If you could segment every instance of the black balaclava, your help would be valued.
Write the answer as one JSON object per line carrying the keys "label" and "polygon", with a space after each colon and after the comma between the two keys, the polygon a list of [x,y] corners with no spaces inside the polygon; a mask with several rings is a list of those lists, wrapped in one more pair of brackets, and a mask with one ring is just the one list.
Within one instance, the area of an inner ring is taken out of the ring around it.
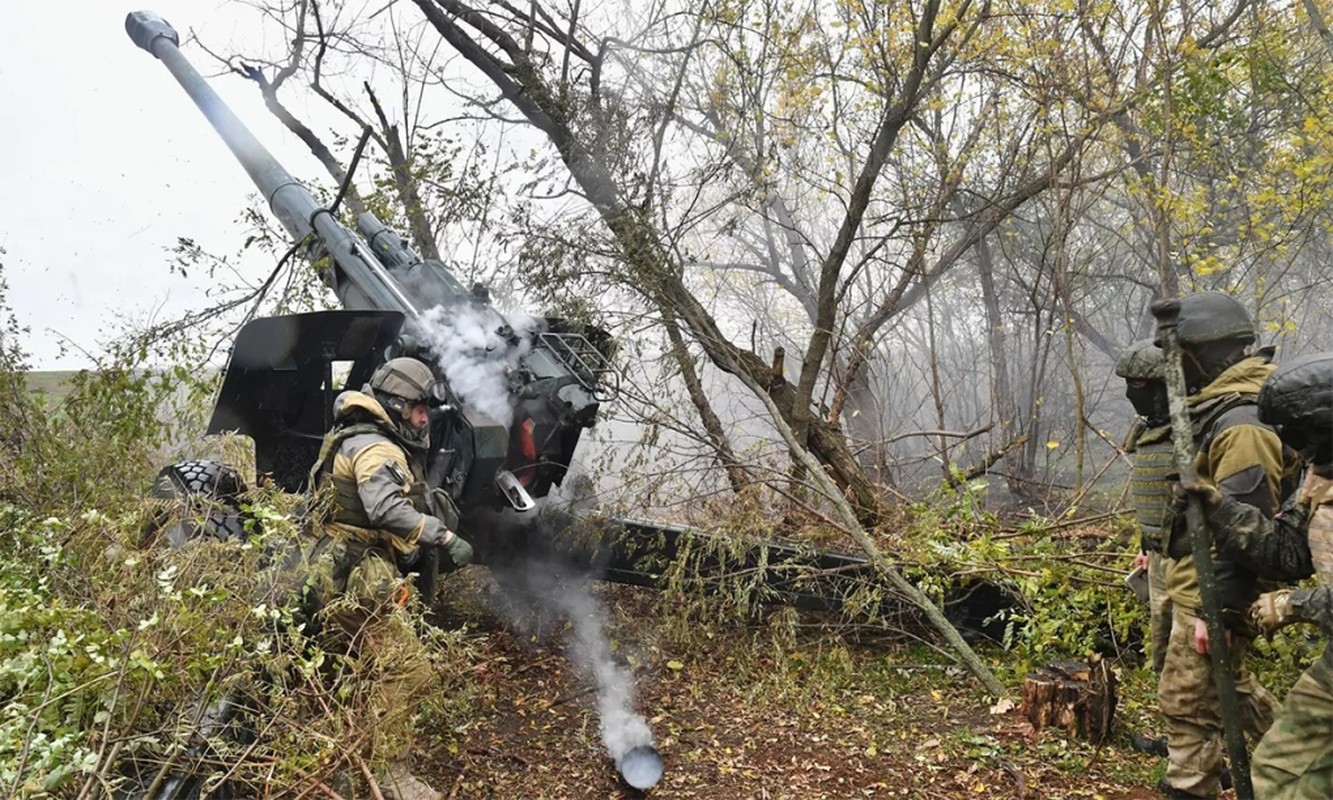
{"label": "black balaclava", "polygon": [[1226,339],[1182,347],[1182,366],[1186,382],[1188,394],[1194,395],[1210,384],[1227,369],[1245,358],[1245,349],[1252,340]]}
{"label": "black balaclava", "polygon": [[1128,382],[1125,394],[1138,414],[1152,427],[1168,424],[1170,420],[1169,399],[1165,382],[1160,380],[1143,380],[1141,387]]}

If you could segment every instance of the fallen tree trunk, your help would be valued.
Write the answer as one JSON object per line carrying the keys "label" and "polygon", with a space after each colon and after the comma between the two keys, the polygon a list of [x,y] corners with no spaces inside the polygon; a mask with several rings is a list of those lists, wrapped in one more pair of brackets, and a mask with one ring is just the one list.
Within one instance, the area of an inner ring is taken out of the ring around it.
{"label": "fallen tree trunk", "polygon": [[996,700],[1006,698],[1006,688],[968,644],[938,606],[922,590],[912,583],[887,559],[862,525],[854,509],[825,469],[799,441],[770,396],[746,374],[739,374],[740,378],[765,405],[773,422],[793,455],[806,468],[810,480],[832,506],[836,519],[830,519],[852,538],[862,550],[875,573],[896,589],[927,618],[957,657]]}

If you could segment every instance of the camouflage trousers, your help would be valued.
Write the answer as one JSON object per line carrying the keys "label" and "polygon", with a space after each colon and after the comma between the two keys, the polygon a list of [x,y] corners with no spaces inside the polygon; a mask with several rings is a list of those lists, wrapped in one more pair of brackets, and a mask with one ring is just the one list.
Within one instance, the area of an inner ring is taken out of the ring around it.
{"label": "camouflage trousers", "polygon": [[1167,592],[1165,571],[1166,559],[1160,552],[1149,552],[1149,564],[1148,571],[1150,602],[1149,644],[1154,673],[1160,676],[1164,667],[1172,627],[1173,605]]}
{"label": "camouflage trousers", "polygon": [[321,625],[324,642],[332,651],[344,654],[344,669],[337,678],[354,691],[346,705],[358,717],[350,721],[367,734],[373,767],[404,759],[413,744],[415,710],[432,680],[433,672],[427,651],[418,638],[406,606],[408,590],[391,558],[376,548],[350,554],[346,546],[337,543],[313,566],[312,589],[322,598]]}
{"label": "camouflage trousers", "polygon": [[[1173,788],[1203,797],[1213,797],[1218,793],[1225,750],[1220,704],[1212,671],[1211,656],[1198,653],[1194,646],[1194,616],[1176,608],[1173,617],[1173,625],[1158,689],[1158,704],[1165,719],[1169,753],[1166,780]],[[1251,639],[1233,634],[1231,652],[1232,669],[1239,701],[1240,721],[1246,736],[1252,742],[1258,741],[1272,724],[1277,707],[1276,701],[1242,665]]]}
{"label": "camouflage trousers", "polygon": [[1252,765],[1253,786],[1257,800],[1325,800],[1333,796],[1333,646],[1326,646],[1321,658],[1308,669],[1291,689],[1274,724],[1255,750]]}

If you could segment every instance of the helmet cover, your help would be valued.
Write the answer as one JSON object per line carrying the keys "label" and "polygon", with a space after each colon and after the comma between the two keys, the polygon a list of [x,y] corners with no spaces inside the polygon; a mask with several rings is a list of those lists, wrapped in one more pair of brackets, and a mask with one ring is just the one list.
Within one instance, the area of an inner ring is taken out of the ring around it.
{"label": "helmet cover", "polygon": [[369,384],[375,392],[389,395],[413,403],[425,403],[429,401],[435,378],[430,368],[418,359],[407,357],[398,357],[385,363],[375,370]]}
{"label": "helmet cover", "polygon": [[[1194,346],[1226,340],[1245,340],[1251,343],[1255,338],[1253,319],[1243,305],[1230,295],[1216,291],[1187,294],[1181,297],[1177,325],[1178,338],[1182,346]],[[1156,343],[1161,344],[1160,338]]]}
{"label": "helmet cover", "polygon": [[1148,380],[1164,380],[1164,367],[1165,359],[1162,350],[1150,339],[1141,339],[1130,344],[1122,352],[1116,363],[1114,370],[1116,375],[1125,379]]}
{"label": "helmet cover", "polygon": [[1316,436],[1328,437],[1333,434],[1333,353],[1323,352],[1303,356],[1281,365],[1267,378],[1259,393],[1257,410],[1260,421],[1272,426],[1287,440],[1289,436],[1307,439]]}

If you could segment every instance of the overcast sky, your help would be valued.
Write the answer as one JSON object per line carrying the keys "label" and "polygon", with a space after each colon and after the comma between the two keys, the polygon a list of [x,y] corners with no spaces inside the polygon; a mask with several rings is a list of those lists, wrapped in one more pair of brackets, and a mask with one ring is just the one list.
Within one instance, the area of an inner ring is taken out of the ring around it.
{"label": "overcast sky", "polygon": [[[170,275],[166,250],[180,236],[190,237],[215,253],[235,253],[243,235],[234,220],[255,192],[252,183],[196,108],[159,61],[133,45],[123,29],[124,16],[131,10],[152,9],[173,24],[184,40],[193,28],[213,47],[225,52],[236,43],[262,48],[253,10],[220,0],[156,0],[144,5],[94,0],[73,0],[59,4],[33,0],[7,0],[0,43],[0,238],[9,305],[31,332],[23,344],[35,369],[73,369],[91,363],[79,349],[92,351],[125,320],[139,322],[176,315],[204,303],[202,277]],[[321,176],[317,163],[268,115],[254,86],[226,74],[213,80],[211,85],[291,171],[304,180]],[[185,45],[184,52],[205,75],[218,72],[217,64],[195,46]],[[257,260],[241,268],[262,278],[273,264]],[[72,347],[61,356],[61,341]]]}

